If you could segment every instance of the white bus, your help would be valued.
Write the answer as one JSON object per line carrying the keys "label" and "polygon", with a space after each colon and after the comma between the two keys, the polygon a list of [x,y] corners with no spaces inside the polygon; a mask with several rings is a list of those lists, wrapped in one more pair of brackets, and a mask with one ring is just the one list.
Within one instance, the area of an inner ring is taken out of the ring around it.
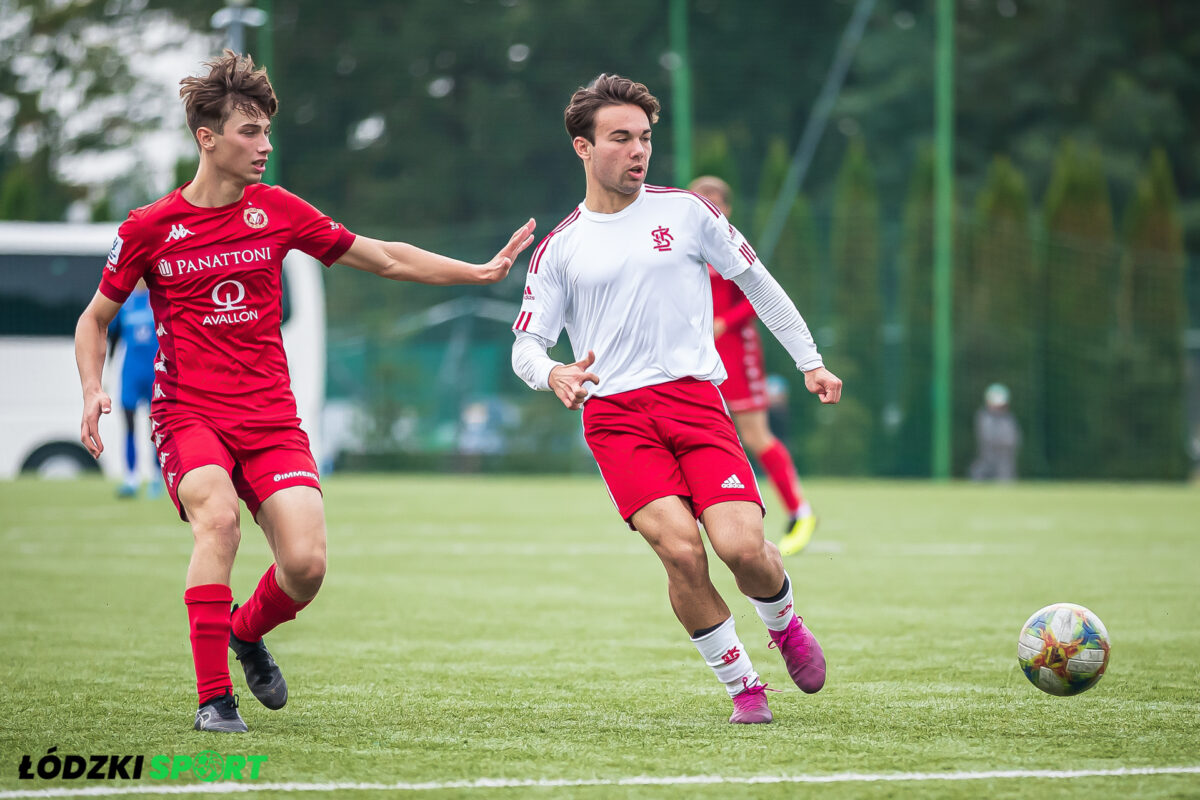
{"label": "white bus", "polygon": [[[120,409],[120,351],[106,361],[104,384],[113,401],[113,413],[102,417],[100,432],[106,448],[97,463],[79,442],[82,400],[74,353],[74,332],[78,317],[96,291],[118,224],[0,223],[0,420],[0,479],[8,479],[26,471],[49,477],[70,476],[99,468],[112,479],[123,475],[124,425]],[[320,263],[295,250],[284,259],[282,335],[302,426],[309,436],[318,465],[323,462],[320,426],[325,386],[325,308]],[[146,414],[138,414],[139,465],[153,465]]]}

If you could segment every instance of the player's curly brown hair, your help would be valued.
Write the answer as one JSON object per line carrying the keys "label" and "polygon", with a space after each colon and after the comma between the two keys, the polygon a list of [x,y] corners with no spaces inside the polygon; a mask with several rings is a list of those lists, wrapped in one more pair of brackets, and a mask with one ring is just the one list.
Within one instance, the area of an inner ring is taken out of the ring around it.
{"label": "player's curly brown hair", "polygon": [[564,121],[567,132],[573,138],[581,136],[594,143],[596,114],[600,108],[611,105],[637,104],[644,111],[652,124],[658,121],[661,105],[645,85],[624,77],[602,73],[587,86],[576,90],[564,112]]}
{"label": "player's curly brown hair", "polygon": [[269,118],[274,116],[278,109],[278,102],[265,68],[257,68],[250,56],[240,56],[227,48],[222,56],[204,64],[210,71],[204,76],[190,76],[181,81],[180,97],[184,100],[187,124],[194,137],[199,127],[206,127],[218,133],[223,133],[223,127],[235,109],[254,117],[265,115]]}

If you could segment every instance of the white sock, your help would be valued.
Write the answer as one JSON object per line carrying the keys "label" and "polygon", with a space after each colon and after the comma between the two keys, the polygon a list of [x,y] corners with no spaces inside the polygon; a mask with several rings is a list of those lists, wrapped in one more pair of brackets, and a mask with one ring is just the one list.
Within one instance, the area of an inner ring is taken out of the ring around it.
{"label": "white sock", "polygon": [[806,499],[791,516],[795,518],[804,518],[812,516],[813,512],[810,504]]}
{"label": "white sock", "polygon": [[790,578],[785,572],[785,584],[782,598],[773,602],[764,602],[751,597],[747,598],[754,606],[763,622],[770,630],[779,631],[785,630],[789,625],[794,614],[792,588]]}
{"label": "white sock", "polygon": [[719,681],[724,684],[731,698],[758,681],[758,675],[752,665],[750,658],[736,633],[734,621],[731,616],[715,630],[700,637],[691,640]]}

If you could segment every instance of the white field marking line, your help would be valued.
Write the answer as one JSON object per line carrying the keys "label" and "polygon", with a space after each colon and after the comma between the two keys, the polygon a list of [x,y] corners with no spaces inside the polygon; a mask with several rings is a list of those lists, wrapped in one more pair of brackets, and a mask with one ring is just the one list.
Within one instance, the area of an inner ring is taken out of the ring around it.
{"label": "white field marking line", "polygon": [[219,782],[205,784],[63,788],[0,791],[0,800],[11,798],[86,797],[147,794],[176,795],[208,795],[259,792],[427,791],[462,789],[553,788],[603,786],[653,786],[743,784],[807,784],[952,781],[1002,779],[1066,779],[1188,774],[1200,774],[1200,766],[1179,766],[1175,767],[1139,767],[1102,770],[1005,770],[974,772],[923,773],[838,773],[826,775],[790,775],[730,776],[708,775],[655,777],[646,776],[606,779],[478,779],[469,781],[375,783],[263,783]]}

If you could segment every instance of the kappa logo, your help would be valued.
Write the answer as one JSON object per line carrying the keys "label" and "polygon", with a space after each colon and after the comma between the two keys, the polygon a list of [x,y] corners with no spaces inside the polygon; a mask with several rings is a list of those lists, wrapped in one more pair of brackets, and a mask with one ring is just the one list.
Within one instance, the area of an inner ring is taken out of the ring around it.
{"label": "kappa logo", "polygon": [[173,472],[167,472],[167,481],[169,486],[173,487],[174,481],[177,473]]}
{"label": "kappa logo", "polygon": [[249,207],[245,209],[243,216],[245,224],[250,227],[257,230],[267,227],[268,221],[268,217],[264,210],[254,207]]}
{"label": "kappa logo", "polygon": [[654,243],[653,248],[661,252],[671,251],[671,244],[674,238],[667,227],[660,226],[651,232]]}
{"label": "kappa logo", "polygon": [[165,462],[171,453],[167,451],[161,451],[159,455],[160,466],[165,466]]}
{"label": "kappa logo", "polygon": [[166,243],[181,240],[185,237],[195,235],[182,224],[175,224],[164,241]]}
{"label": "kappa logo", "polygon": [[155,372],[166,372],[166,361],[165,356],[154,362],[153,367]]}
{"label": "kappa logo", "polygon": [[167,332],[163,324],[164,323],[159,322],[156,331],[156,335],[160,337],[165,336]]}
{"label": "kappa logo", "polygon": [[776,615],[776,618],[782,618],[787,614],[792,611],[794,603],[790,603]]}
{"label": "kappa logo", "polygon": [[735,646],[724,653],[721,656],[723,664],[727,665],[733,663],[739,659],[741,654],[739,647]]}
{"label": "kappa logo", "polygon": [[160,433],[154,433],[154,439],[156,448],[161,446],[162,442],[164,438],[164,435]]}
{"label": "kappa logo", "polygon": [[160,384],[156,382],[154,385],[154,389],[153,398],[155,399],[165,397],[165,394]]}
{"label": "kappa logo", "polygon": [[721,488],[725,488],[727,489],[731,488],[744,489],[745,486],[736,474],[732,474],[721,484]]}

